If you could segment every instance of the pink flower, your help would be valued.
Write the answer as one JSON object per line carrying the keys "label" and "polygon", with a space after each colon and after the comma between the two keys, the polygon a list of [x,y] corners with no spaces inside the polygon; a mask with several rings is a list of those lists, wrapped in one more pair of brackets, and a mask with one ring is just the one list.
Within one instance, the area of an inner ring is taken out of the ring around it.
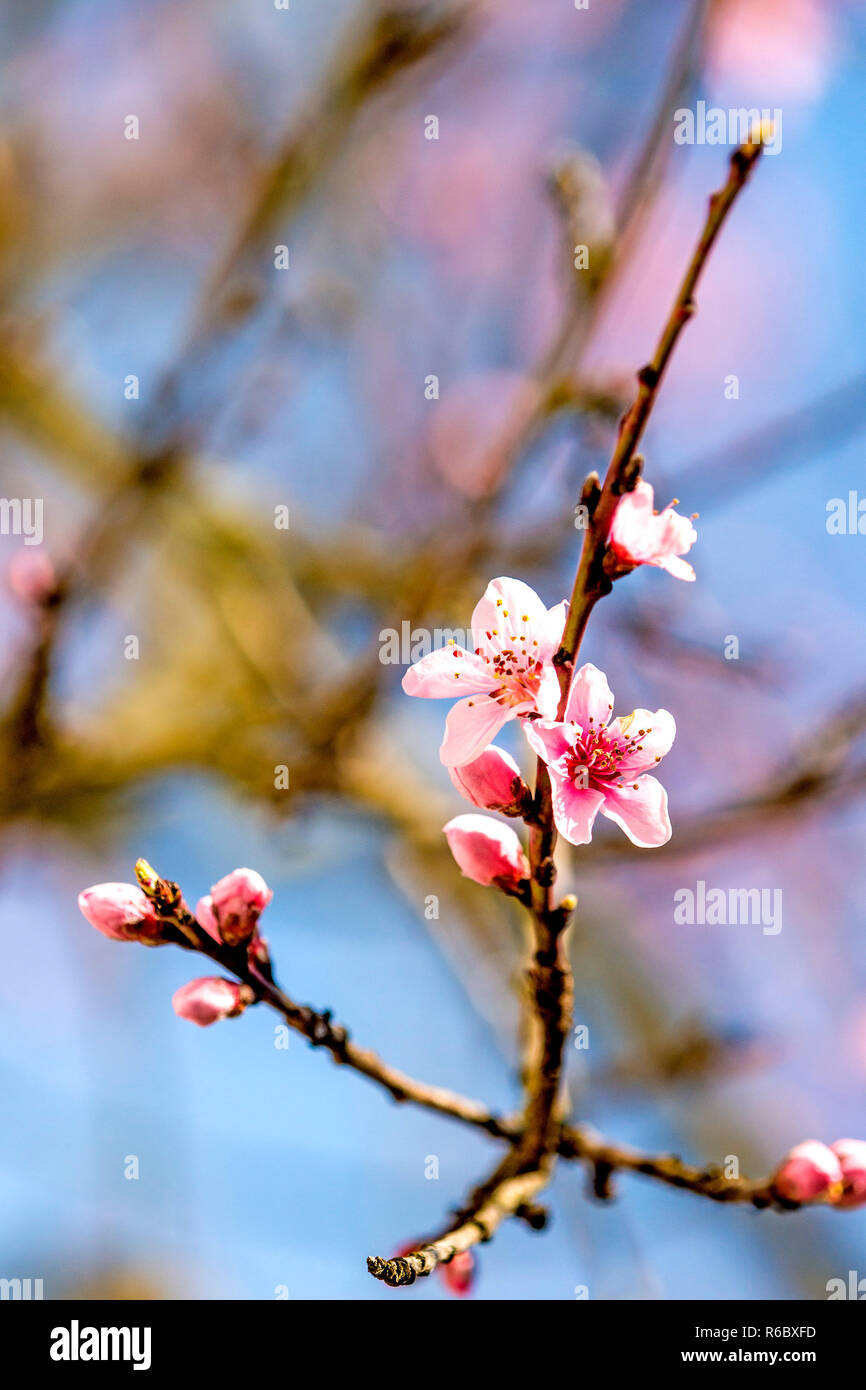
{"label": "pink flower", "polygon": [[[211,921],[217,925],[219,939],[229,946],[236,946],[249,940],[255,932],[261,913],[274,896],[260,874],[247,868],[237,868],[214,884],[208,898],[200,900],[196,914],[200,924],[213,936]],[[203,911],[204,921],[199,915],[199,909]]]}
{"label": "pink flower", "polygon": [[841,1139],[829,1146],[840,1163],[842,1181],[844,1185],[841,1196],[837,1199],[835,1205],[842,1208],[853,1208],[866,1204],[866,1141],[854,1139]]}
{"label": "pink flower", "polygon": [[225,1018],[240,1015],[251,1000],[251,992],[249,988],[221,977],[203,977],[192,981],[176,991],[171,1001],[176,1015],[203,1027]]}
{"label": "pink flower", "polygon": [[631,841],[641,847],[658,847],[671,838],[666,792],[657,779],[647,774],[647,769],[656,765],[672,746],[676,731],[674,717],[665,710],[636,709],[631,715],[611,720],[614,699],[603,672],[588,662],[574,676],[562,722],[526,721],[525,731],[532,748],[549,766],[554,816],[558,830],[573,844],[580,845],[591,842],[593,822],[599,811],[620,826]]}
{"label": "pink flower", "polygon": [[105,883],[83,890],[78,897],[78,906],[88,922],[110,939],[122,941],[135,941],[148,945],[163,945],[162,928],[152,902],[138,886],[125,883]]}
{"label": "pink flower", "polygon": [[512,829],[488,817],[476,814],[463,814],[454,818],[445,825],[444,830],[452,855],[465,876],[484,886],[494,885],[509,889],[516,888],[520,881],[528,877],[529,865],[517,835]]}
{"label": "pink flower", "polygon": [[523,781],[517,764],[509,754],[495,745],[490,745],[479,757],[468,763],[449,768],[449,776],[456,789],[469,801],[480,808],[512,815],[519,814],[528,794],[528,789]]}
{"label": "pink flower", "polygon": [[447,698],[466,693],[449,713],[439,757],[446,766],[458,766],[473,760],[489,745],[501,727],[512,718],[538,712],[545,718],[554,718],[559,700],[559,685],[552,659],[561,639],[567,610],[565,601],[548,610],[530,586],[508,577],[492,580],[472,615],[473,653],[453,643],[420,659],[406,672],[402,684],[405,693],[426,698]]}
{"label": "pink flower", "polygon": [[673,576],[692,582],[696,577],[692,566],[679,557],[689,551],[698,537],[690,519],[680,515],[669,506],[659,513],[654,510],[654,495],[652,485],[640,479],[634,490],[622,496],[615,510],[608,539],[609,548],[621,573],[643,563],[665,568]]}
{"label": "pink flower", "polygon": [[460,1296],[464,1296],[470,1292],[474,1282],[475,1270],[475,1261],[471,1250],[456,1254],[448,1263],[439,1264],[438,1268],[446,1285],[451,1292]]}
{"label": "pink flower", "polygon": [[791,1202],[808,1202],[824,1197],[834,1202],[841,1189],[842,1175],[839,1159],[829,1147],[816,1140],[803,1142],[791,1149],[782,1161],[773,1177],[773,1187],[780,1196]]}

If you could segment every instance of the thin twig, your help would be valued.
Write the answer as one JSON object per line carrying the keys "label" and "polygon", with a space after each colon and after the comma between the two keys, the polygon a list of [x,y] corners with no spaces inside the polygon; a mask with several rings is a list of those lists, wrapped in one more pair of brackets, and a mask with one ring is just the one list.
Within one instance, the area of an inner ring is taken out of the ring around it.
{"label": "thin twig", "polygon": [[530,1172],[507,1178],[501,1181],[469,1217],[444,1235],[405,1256],[388,1259],[369,1257],[366,1264],[371,1275],[392,1287],[412,1285],[417,1278],[431,1274],[438,1265],[449,1262],[456,1256],[467,1252],[475,1245],[490,1240],[503,1220],[515,1215],[520,1208],[532,1202],[547,1180],[546,1173]]}
{"label": "thin twig", "polygon": [[621,494],[633,487],[638,475],[636,451],[656,401],[660,385],[683,328],[696,310],[694,294],[710,253],[727,216],[762,152],[760,140],[742,145],[731,155],[728,178],[724,186],[710,197],[707,219],[651,361],[638,372],[638,393],[622,421],[603,485],[599,488],[596,480],[589,480],[583,497],[588,510],[588,522],[561,646],[554,660],[560,669],[560,688],[566,690],[587,622],[595,604],[613,585],[603,567],[611,521]]}

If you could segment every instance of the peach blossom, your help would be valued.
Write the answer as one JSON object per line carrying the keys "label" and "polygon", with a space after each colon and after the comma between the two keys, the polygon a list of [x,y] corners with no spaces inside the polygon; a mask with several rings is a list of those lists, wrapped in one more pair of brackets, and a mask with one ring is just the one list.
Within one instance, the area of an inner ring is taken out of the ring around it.
{"label": "peach blossom", "polygon": [[612,719],[613,696],[604,673],[589,662],[580,668],[573,679],[562,721],[529,720],[523,725],[532,748],[548,765],[552,789],[554,819],[561,834],[573,844],[580,845],[591,842],[593,824],[599,812],[618,824],[632,842],[641,847],[659,847],[671,837],[666,791],[649,772],[671,748],[677,731],[673,717],[667,710],[636,709],[631,715]]}
{"label": "peach blossom", "polygon": [[535,713],[554,718],[559,700],[559,685],[552,659],[561,639],[567,610],[565,601],[548,610],[535,592],[522,581],[504,577],[491,581],[472,615],[473,653],[453,643],[420,659],[406,672],[401,686],[407,694],[427,698],[446,698],[466,694],[449,712],[440,757],[445,766],[454,767],[473,761],[487,747],[504,724],[515,717]]}

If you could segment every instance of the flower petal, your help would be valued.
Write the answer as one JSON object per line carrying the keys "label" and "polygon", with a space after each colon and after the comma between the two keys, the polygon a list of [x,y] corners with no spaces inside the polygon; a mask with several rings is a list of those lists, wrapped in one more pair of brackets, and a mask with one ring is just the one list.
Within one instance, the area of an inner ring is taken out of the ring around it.
{"label": "flower petal", "polygon": [[559,722],[540,720],[524,720],[523,725],[524,731],[532,749],[546,764],[551,765],[558,761],[572,746],[568,734],[568,726]]}
{"label": "flower petal", "polygon": [[561,776],[553,766],[550,770],[554,819],[558,830],[573,845],[582,845],[591,842],[593,824],[599,811],[604,809],[605,794],[591,787],[583,788],[575,786],[568,778]]}
{"label": "flower petal", "polygon": [[659,847],[671,838],[672,830],[668,812],[668,802],[666,790],[656,778],[644,774],[635,785],[627,783],[622,788],[606,783],[603,814],[620,826],[632,843],[640,847]]}
{"label": "flower petal", "polygon": [[437,649],[413,664],[406,672],[402,681],[402,688],[406,694],[425,698],[454,698],[459,695],[496,688],[497,682],[482,659],[455,644]]}
{"label": "flower petal", "polygon": [[646,563],[653,553],[656,525],[656,516],[654,510],[654,489],[644,479],[640,479],[632,491],[623,495],[618,503],[613,517],[609,534],[609,542],[621,558],[631,560],[632,564]]}
{"label": "flower petal", "polygon": [[490,581],[484,595],[475,608],[471,623],[475,647],[494,657],[505,647],[511,646],[525,633],[531,633],[534,640],[541,642],[540,634],[547,636],[547,609],[533,589],[522,581],[506,577],[501,577]]}
{"label": "flower petal", "polygon": [[461,700],[450,710],[446,722],[445,736],[440,749],[440,760],[447,766],[458,766],[476,759],[492,741],[505,722],[514,717],[514,709],[501,704],[484,693],[474,698]]}
{"label": "flower petal", "polygon": [[585,731],[592,727],[606,727],[612,715],[614,698],[604,673],[591,663],[586,663],[574,675],[564,715],[566,722],[575,722]]}
{"label": "flower petal", "polygon": [[539,640],[538,657],[543,660],[549,660],[554,654],[560,645],[569,609],[569,602],[563,599],[560,603],[547,610],[544,619],[535,635]]}
{"label": "flower petal", "polygon": [[693,567],[685,560],[676,556],[668,556],[658,562],[661,567],[674,577],[687,581],[694,581],[696,577]]}
{"label": "flower petal", "polygon": [[[619,716],[609,727],[609,734],[623,741],[629,737],[632,741],[632,751],[624,756],[618,765],[622,777],[634,776],[649,770],[670,751],[676,735],[676,726],[674,718],[667,710],[661,709],[655,711],[639,708],[628,716]],[[640,736],[640,730],[646,730],[644,734]]]}
{"label": "flower petal", "polygon": [[552,664],[547,663],[540,672],[535,704],[536,708],[545,720],[556,721],[561,694],[558,676]]}

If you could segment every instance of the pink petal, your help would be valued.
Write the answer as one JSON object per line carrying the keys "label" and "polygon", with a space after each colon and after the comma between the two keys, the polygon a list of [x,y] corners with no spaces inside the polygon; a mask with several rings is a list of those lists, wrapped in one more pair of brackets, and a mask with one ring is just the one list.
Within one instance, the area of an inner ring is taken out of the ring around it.
{"label": "pink petal", "polygon": [[694,581],[696,577],[693,567],[685,560],[677,556],[668,556],[658,561],[659,566],[673,576],[686,581]]}
{"label": "pink petal", "polygon": [[599,811],[604,809],[605,794],[590,787],[582,788],[575,786],[570,779],[560,776],[555,768],[551,768],[552,803],[555,823],[560,833],[574,845],[582,845],[591,842],[593,824]]}
{"label": "pink petal", "polygon": [[565,721],[578,723],[582,730],[607,726],[613,710],[614,698],[604,673],[591,663],[585,663],[574,675],[565,711]]}
{"label": "pink petal", "polygon": [[447,717],[445,735],[440,750],[440,760],[447,766],[457,766],[474,760],[491,743],[506,721],[514,717],[515,710],[499,703],[485,693],[475,697],[459,701],[450,711]]}
{"label": "pink petal", "polygon": [[524,720],[523,725],[524,731],[533,751],[549,765],[556,763],[563,755],[569,751],[572,745],[568,737],[568,726],[562,723],[540,720]]}
{"label": "pink petal", "polygon": [[455,644],[446,646],[430,653],[412,665],[403,677],[402,687],[406,694],[425,698],[454,698],[462,694],[497,688],[497,682],[482,659]]}
{"label": "pink petal", "polygon": [[629,557],[636,563],[645,562],[651,552],[651,538],[655,531],[654,494],[653,487],[644,480],[639,480],[634,490],[621,498],[615,510],[609,535],[609,542],[616,550]]}
{"label": "pink petal", "polygon": [[548,660],[553,656],[560,645],[569,608],[568,600],[564,600],[548,610],[538,630],[535,634],[539,642],[538,655],[541,660]]}
{"label": "pink petal", "polygon": [[551,721],[556,719],[561,696],[561,692],[556,669],[550,664],[546,664],[540,673],[539,684],[536,696],[536,708],[543,718]]}
{"label": "pink petal", "polygon": [[222,944],[218,925],[213,912],[212,899],[211,895],[207,895],[198,900],[195,912],[195,916],[198,923],[213,939]]}
{"label": "pink petal", "polygon": [[640,708],[628,716],[621,716],[614,720],[610,727],[610,733],[616,737],[634,737],[642,728],[647,731],[645,735],[638,738],[637,745],[633,746],[633,751],[621,760],[619,768],[624,777],[637,775],[653,768],[658,760],[669,752],[676,736],[676,726],[674,718],[667,710],[660,709],[655,712]]}
{"label": "pink petal", "polygon": [[[547,609],[533,589],[522,581],[502,576],[491,581],[473,613],[471,624],[475,646],[489,655],[497,655],[503,645],[510,645],[508,638],[530,630],[533,638],[541,641],[540,633],[547,637]],[[525,615],[529,619],[525,625],[522,620]],[[487,632],[499,634],[489,638]]]}
{"label": "pink petal", "polygon": [[668,803],[666,790],[656,778],[645,774],[637,782],[637,791],[631,783],[620,788],[611,784],[605,784],[605,803],[602,809],[604,815],[618,824],[632,842],[639,847],[659,847],[671,838],[672,830],[668,812]]}

